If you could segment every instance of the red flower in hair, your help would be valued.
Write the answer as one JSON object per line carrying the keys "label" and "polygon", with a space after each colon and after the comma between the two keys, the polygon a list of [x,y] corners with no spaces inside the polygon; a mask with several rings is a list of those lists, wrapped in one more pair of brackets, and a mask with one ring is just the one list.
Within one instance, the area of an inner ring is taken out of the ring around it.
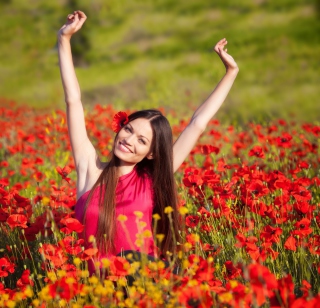
{"label": "red flower in hair", "polygon": [[116,133],[118,133],[123,126],[129,122],[129,120],[127,114],[124,112],[121,111],[116,114],[115,115],[112,122],[111,127],[112,125],[112,130]]}

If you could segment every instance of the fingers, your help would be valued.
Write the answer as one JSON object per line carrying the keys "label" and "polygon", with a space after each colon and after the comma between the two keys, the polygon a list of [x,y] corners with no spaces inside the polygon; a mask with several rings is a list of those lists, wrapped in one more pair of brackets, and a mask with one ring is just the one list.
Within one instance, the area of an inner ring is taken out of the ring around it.
{"label": "fingers", "polygon": [[87,16],[81,11],[77,10],[67,16],[67,25],[71,26],[74,32],[78,31],[83,25],[87,18]]}
{"label": "fingers", "polygon": [[221,49],[223,51],[224,46],[227,45],[228,42],[227,42],[226,38],[224,38],[219,41],[217,43],[214,48],[215,52],[220,53],[221,53]]}
{"label": "fingers", "polygon": [[86,20],[87,17],[84,12],[77,10],[78,11],[74,11],[79,15],[80,19],[85,18]]}

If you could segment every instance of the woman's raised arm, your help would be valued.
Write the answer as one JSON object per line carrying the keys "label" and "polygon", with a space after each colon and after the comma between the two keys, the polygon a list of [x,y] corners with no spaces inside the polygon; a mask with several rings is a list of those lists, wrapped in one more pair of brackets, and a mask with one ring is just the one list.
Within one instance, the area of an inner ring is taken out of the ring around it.
{"label": "woman's raised arm", "polygon": [[227,49],[224,49],[227,43],[226,39],[221,39],[216,45],[214,49],[221,59],[226,68],[226,73],[206,101],[199,106],[192,117],[188,125],[181,134],[174,144],[173,149],[174,171],[176,171],[188,155],[203,132],[206,128],[208,123],[218,110],[224,101],[231,88],[239,70],[237,65],[233,58],[227,53]]}
{"label": "woman's raised arm", "polygon": [[73,34],[77,32],[83,25],[87,17],[82,11],[76,11],[72,14],[69,14],[66,23],[61,28],[58,33],[58,42],[59,64],[62,82],[63,85],[67,110],[67,119],[70,141],[78,175],[81,167],[88,168],[88,162],[90,158],[95,159],[95,150],[87,135],[85,124],[84,113],[81,98],[81,94],[79,85],[74,68],[72,57],[70,41]]}

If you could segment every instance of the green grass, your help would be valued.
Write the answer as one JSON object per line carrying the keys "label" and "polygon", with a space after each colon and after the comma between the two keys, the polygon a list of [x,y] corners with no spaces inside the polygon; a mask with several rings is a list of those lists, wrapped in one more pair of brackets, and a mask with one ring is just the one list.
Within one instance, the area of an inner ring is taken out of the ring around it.
{"label": "green grass", "polygon": [[0,95],[34,106],[63,107],[63,94],[57,62],[56,33],[72,7],[84,10],[89,17],[81,32],[73,38],[73,49],[81,54],[77,73],[82,90],[84,103],[87,107],[94,103],[113,103],[117,109],[126,108],[173,107],[181,114],[190,114],[190,108],[194,108],[206,98],[224,73],[224,68],[217,56],[212,51],[215,42],[226,36],[229,42],[228,50],[239,63],[240,72],[235,84],[219,114],[221,118],[240,121],[278,116],[290,117],[293,113],[298,120],[309,121],[319,119],[319,70],[320,36],[319,7],[316,0],[308,1],[239,1],[173,0],[115,0],[109,1],[97,0],[89,2],[83,0],[47,1],[34,0],[27,3],[21,0],[0,1],[2,16],[0,24]]}

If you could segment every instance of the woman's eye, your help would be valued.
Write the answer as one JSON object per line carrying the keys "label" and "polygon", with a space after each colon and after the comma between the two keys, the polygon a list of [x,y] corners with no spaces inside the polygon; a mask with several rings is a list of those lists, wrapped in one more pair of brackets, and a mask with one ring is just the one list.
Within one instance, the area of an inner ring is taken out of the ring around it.
{"label": "woman's eye", "polygon": [[127,126],[123,128],[126,130],[124,131],[129,131],[130,132],[131,131],[129,127]]}
{"label": "woman's eye", "polygon": [[140,142],[145,145],[146,143],[143,139],[139,139]]}

